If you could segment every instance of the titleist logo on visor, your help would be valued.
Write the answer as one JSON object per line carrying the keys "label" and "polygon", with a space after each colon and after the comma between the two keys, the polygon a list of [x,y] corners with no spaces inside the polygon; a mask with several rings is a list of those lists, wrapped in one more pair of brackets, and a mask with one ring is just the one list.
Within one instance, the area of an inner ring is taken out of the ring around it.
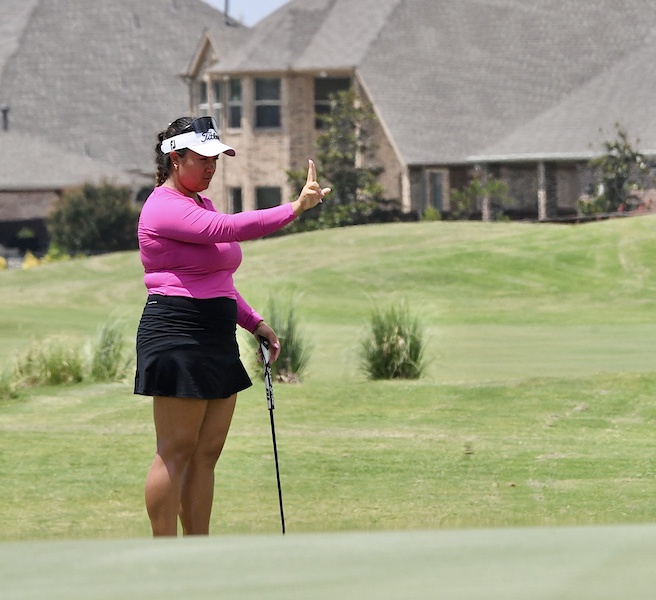
{"label": "titleist logo on visor", "polygon": [[215,130],[211,129],[206,132],[202,133],[202,140],[203,142],[214,139],[219,140],[219,137]]}

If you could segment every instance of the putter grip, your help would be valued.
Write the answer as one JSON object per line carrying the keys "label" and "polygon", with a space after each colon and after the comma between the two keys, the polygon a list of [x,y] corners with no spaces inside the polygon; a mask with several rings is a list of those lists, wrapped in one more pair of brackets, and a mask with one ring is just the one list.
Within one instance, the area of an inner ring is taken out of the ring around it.
{"label": "putter grip", "polygon": [[267,366],[270,362],[269,340],[263,336],[259,336],[260,342],[263,361]]}

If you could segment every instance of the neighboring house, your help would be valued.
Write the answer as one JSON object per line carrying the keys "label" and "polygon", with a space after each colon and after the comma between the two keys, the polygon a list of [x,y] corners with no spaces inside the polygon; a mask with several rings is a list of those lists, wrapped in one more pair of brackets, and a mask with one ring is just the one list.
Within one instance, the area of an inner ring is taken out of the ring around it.
{"label": "neighboring house", "polygon": [[[217,46],[235,45],[249,30],[200,0],[0,0],[0,140],[4,157],[0,162],[0,222],[29,218],[32,230],[36,219],[40,229],[53,200],[65,187],[99,179],[131,185],[136,190],[154,185],[156,134],[176,118],[189,113],[188,89],[181,76],[204,30],[208,27],[220,33],[221,41]],[[7,245],[16,224],[0,228],[0,244]]]}
{"label": "neighboring house", "polygon": [[[580,133],[589,154],[576,156],[580,164],[601,144],[593,125],[606,126],[609,119],[638,127],[630,132],[641,137],[640,120],[652,111],[655,89],[648,82],[641,90],[645,109],[628,115],[620,104],[609,111],[586,86],[603,85],[606,73],[621,73],[623,61],[637,56],[650,42],[656,18],[656,3],[635,0],[428,0],[292,0],[257,25],[239,44],[225,43],[223,30],[212,27],[203,35],[186,72],[193,114],[214,114],[219,119],[223,140],[238,149],[236,158],[222,158],[209,193],[224,211],[250,209],[286,201],[293,195],[284,171],[303,168],[308,157],[315,157],[315,113],[326,110],[327,94],[350,84],[373,105],[379,124],[373,135],[379,149],[372,162],[385,168],[381,180],[389,198],[398,198],[404,210],[421,214],[429,205],[448,212],[450,189],[463,187],[476,172],[508,175],[512,191],[519,195],[517,212],[530,217],[543,216],[572,210],[585,179],[557,174],[549,162],[555,158],[541,148],[538,134],[531,150],[541,156],[522,164],[522,148],[538,125],[557,139],[568,133],[566,120],[554,121],[550,113],[571,110],[568,99],[582,93],[586,104],[574,106],[592,125]],[[565,135],[556,153],[562,157],[572,151]],[[519,133],[502,142],[513,130]]]}
{"label": "neighboring house", "polygon": [[3,150],[0,173],[0,244],[6,247],[24,250],[41,251],[47,249],[49,239],[45,219],[65,190],[86,183],[100,184],[106,181],[118,185],[134,187],[134,178],[126,172],[115,169],[103,162],[63,150],[55,145],[19,132],[5,132],[0,135]]}
{"label": "neighboring house", "polygon": [[[538,197],[538,212],[541,219],[553,217],[583,194],[591,191],[595,184],[588,162],[604,154],[604,143],[618,139],[618,127],[627,134],[632,145],[646,157],[656,158],[656,49],[652,43],[644,43],[635,51],[621,59],[546,111],[469,159],[489,172],[496,173],[510,184],[518,203],[533,203]],[[527,178],[531,182],[528,186],[516,185]]]}

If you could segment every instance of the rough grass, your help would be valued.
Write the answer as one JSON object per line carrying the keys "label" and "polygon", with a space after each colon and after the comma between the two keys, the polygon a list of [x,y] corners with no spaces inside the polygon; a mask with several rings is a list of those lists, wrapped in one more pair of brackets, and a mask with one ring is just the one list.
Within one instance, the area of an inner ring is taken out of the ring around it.
{"label": "rough grass", "polygon": [[[253,306],[263,307],[271,293],[294,297],[314,349],[303,384],[276,386],[276,421],[287,523],[289,532],[651,522],[655,521],[656,467],[653,451],[656,371],[653,364],[656,218],[646,217],[574,227],[442,222],[359,227],[244,243],[245,260],[236,283]],[[149,531],[143,503],[143,482],[154,448],[149,400],[131,395],[130,381],[120,383],[41,388],[0,405],[0,539],[145,536]],[[32,340],[55,334],[90,338],[109,315],[124,322],[126,337],[133,336],[144,299],[138,255],[126,253],[0,274],[0,300],[5,308],[0,319],[0,355],[6,360]],[[275,475],[263,384],[259,382],[240,396],[235,421],[217,471],[217,498],[212,530],[218,533],[265,533],[279,531]],[[405,299],[427,325],[427,376],[414,382],[367,382],[357,365],[358,342],[372,308]]]}

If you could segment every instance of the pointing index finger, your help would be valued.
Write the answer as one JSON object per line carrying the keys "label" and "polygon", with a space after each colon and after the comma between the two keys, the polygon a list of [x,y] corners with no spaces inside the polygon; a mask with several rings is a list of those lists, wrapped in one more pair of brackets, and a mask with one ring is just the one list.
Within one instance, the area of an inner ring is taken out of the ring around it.
{"label": "pointing index finger", "polygon": [[314,162],[311,160],[309,160],[308,165],[308,172],[307,179],[306,183],[311,183],[316,181],[316,168]]}

